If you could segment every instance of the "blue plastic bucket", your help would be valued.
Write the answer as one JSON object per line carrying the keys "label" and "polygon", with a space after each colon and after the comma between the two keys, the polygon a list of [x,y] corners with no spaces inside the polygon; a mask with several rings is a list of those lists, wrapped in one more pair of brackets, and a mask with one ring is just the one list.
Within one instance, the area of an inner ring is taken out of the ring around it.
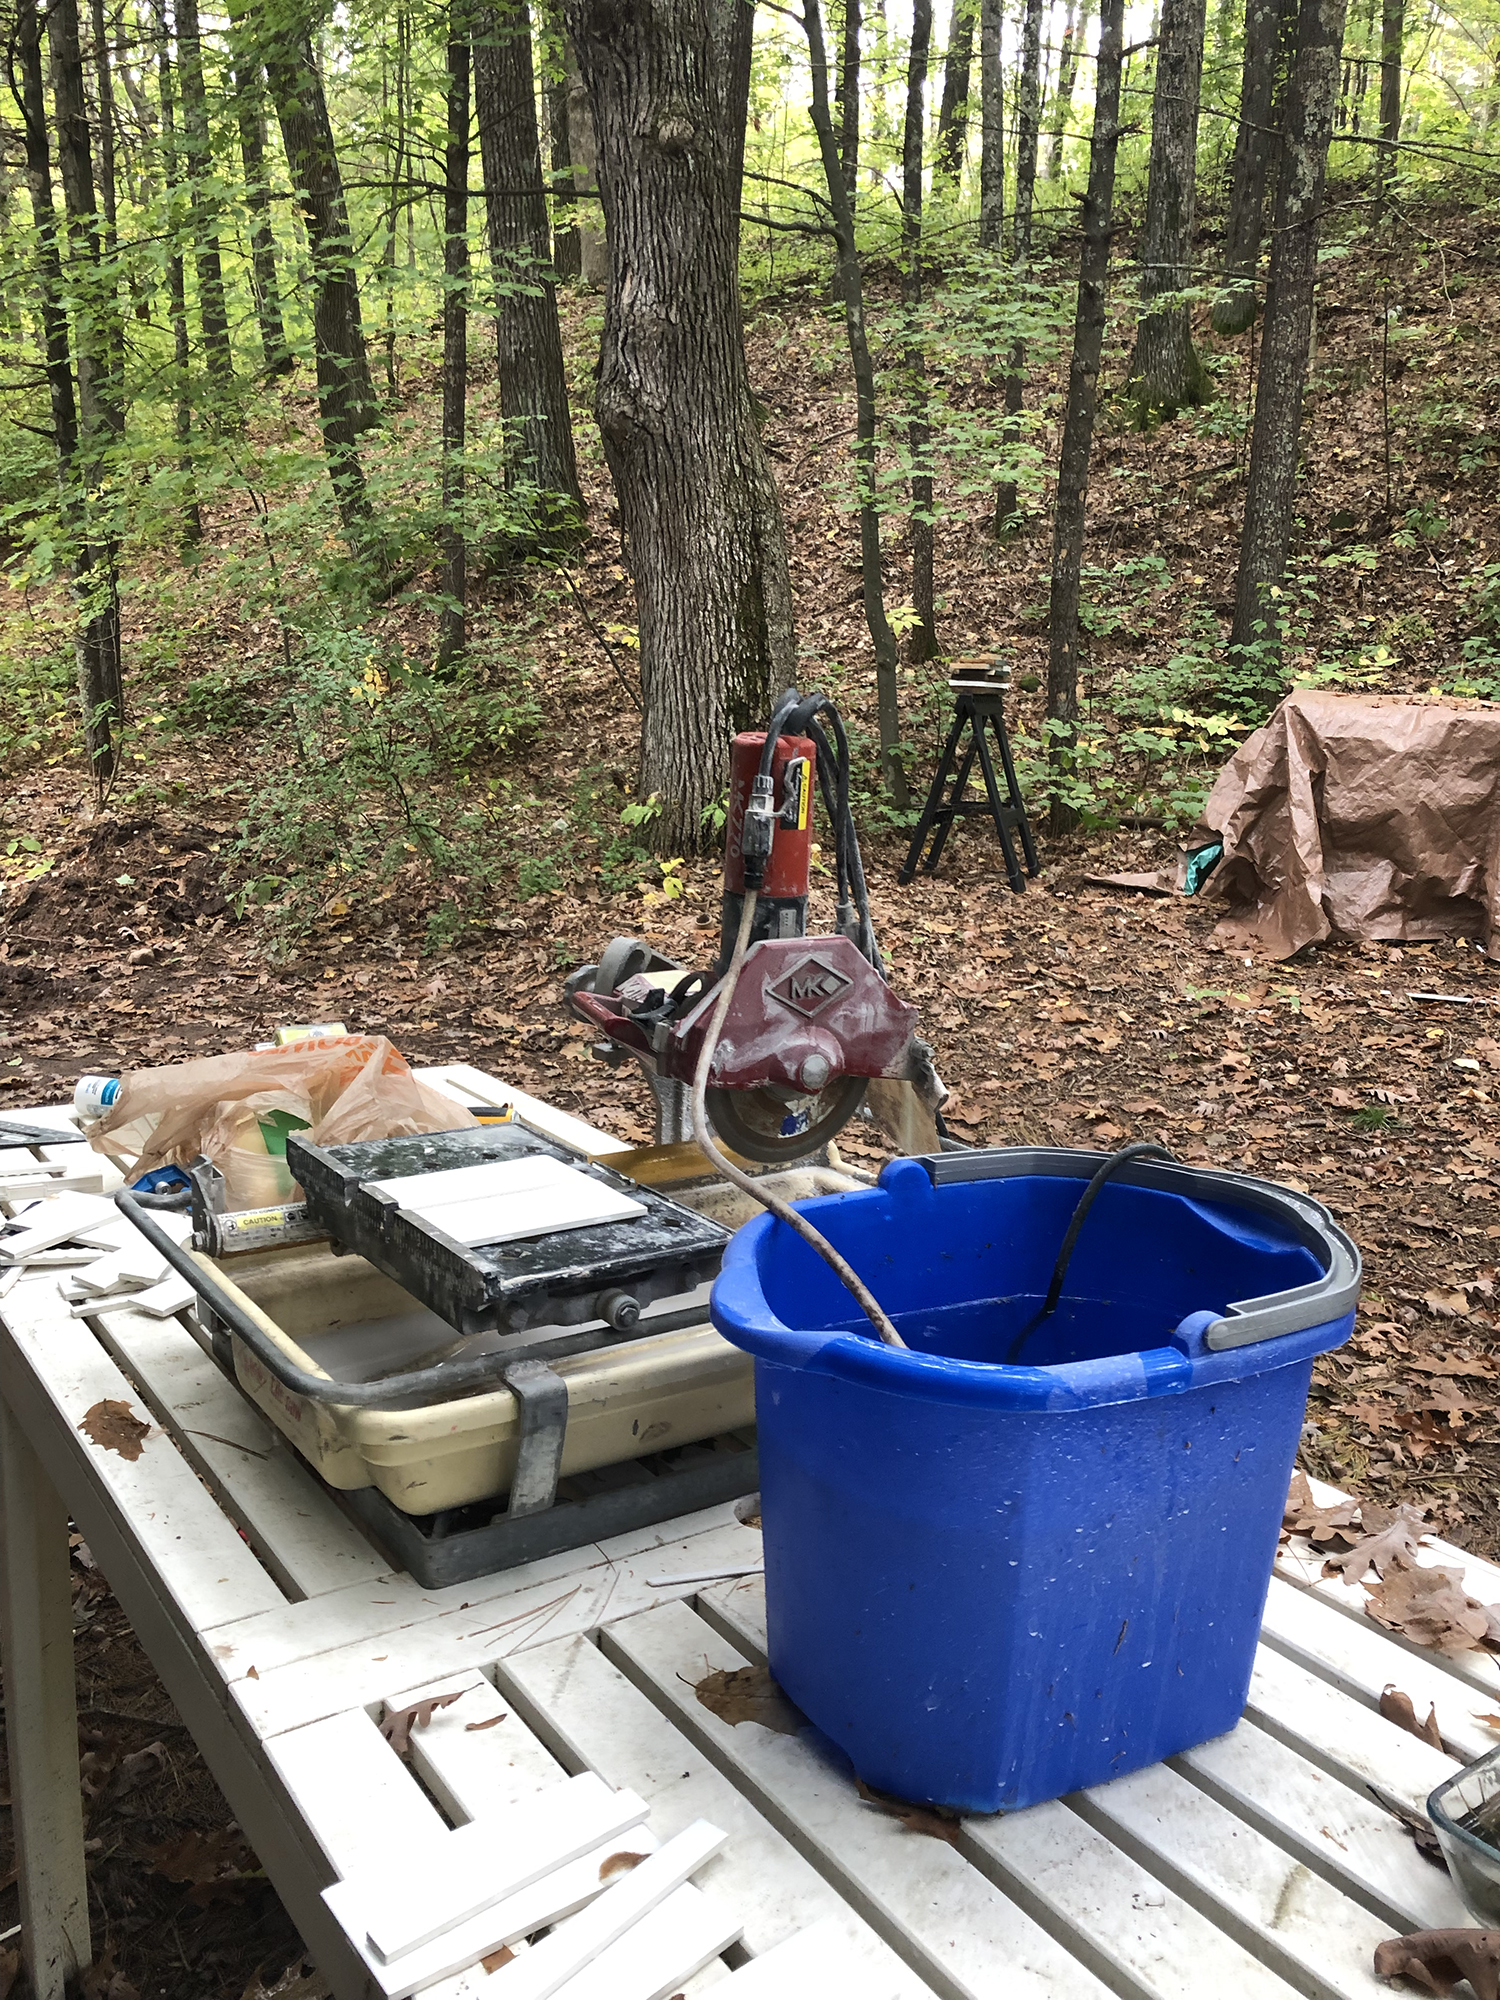
{"label": "blue plastic bucket", "polygon": [[907,1798],[985,1812],[1023,1807],[1119,1776],[1231,1729],[1242,1712],[1314,1358],[1349,1338],[1359,1288],[1359,1253],[1317,1202],[1269,1183],[1172,1164],[1133,1160],[1104,1185],[1080,1233],[1058,1310],[1038,1323],[1057,1250],[1098,1154],[1012,1148],[892,1162],[872,1189],[809,1201],[802,1210],[868,1281],[909,1347],[882,1346],[828,1267],[785,1225],[766,1215],[733,1238],[711,1300],[715,1326],[755,1358],[771,1673],[869,1784]]}

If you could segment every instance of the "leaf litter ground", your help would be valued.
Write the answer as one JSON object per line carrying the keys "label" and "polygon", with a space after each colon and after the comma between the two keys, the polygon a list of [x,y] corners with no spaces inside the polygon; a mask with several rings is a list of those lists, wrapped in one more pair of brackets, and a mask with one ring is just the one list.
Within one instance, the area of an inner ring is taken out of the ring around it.
{"label": "leaf litter ground", "polygon": [[[1324,1200],[1365,1251],[1366,1295],[1354,1341],[1316,1370],[1302,1463],[1365,1501],[1382,1523],[1422,1508],[1434,1533],[1500,1556],[1500,1309],[1496,1309],[1499,1026],[1482,1007],[1428,1007],[1410,994],[1435,989],[1500,1002],[1500,970],[1464,941],[1420,946],[1326,945],[1276,967],[1215,949],[1212,907],[1091,887],[1086,876],[1163,866],[1173,844],[1150,828],[1044,844],[1045,879],[1012,897],[990,837],[973,827],[954,836],[939,879],[896,887],[902,837],[866,837],[874,907],[899,991],[917,1002],[950,1089],[949,1125],[972,1143],[1062,1143],[1108,1149],[1131,1137],[1161,1140],[1183,1156],[1290,1181]],[[667,952],[704,963],[717,944],[717,870],[688,861],[679,901],[609,893],[597,878],[498,906],[451,951],[425,948],[430,892],[408,877],[376,905],[348,895],[287,961],[229,910],[221,870],[250,743],[207,738],[160,749],[152,775],[195,809],[132,801],[95,817],[75,766],[33,766],[10,785],[5,826],[36,841],[49,873],[16,864],[0,912],[0,1110],[63,1100],[77,1077],[244,1047],[284,1021],[331,1018],[389,1034],[414,1062],[472,1061],[637,1143],[652,1137],[645,1088],[597,1065],[556,999],[563,973],[617,932],[643,933]],[[1350,645],[1387,649],[1380,685],[1420,689],[1450,669],[1472,627],[1472,576],[1500,544],[1491,468],[1468,464],[1432,416],[1434,381],[1468,410],[1459,442],[1496,428],[1487,360],[1500,315],[1492,251],[1474,219],[1452,213],[1414,222],[1402,258],[1406,311],[1389,387],[1394,487],[1386,505],[1375,305],[1388,274],[1375,256],[1350,256],[1330,281],[1306,440],[1308,545],[1375,547],[1378,566],[1334,581],[1324,622]],[[231,2000],[277,1990],[311,1999],[322,1987],[101,1576],[75,1555],[77,1647],[98,1993]],[[1160,556],[1176,578],[1095,637],[1085,682],[1107,733],[1110,680],[1140,658],[1166,661],[1185,638],[1193,595],[1222,612],[1231,593],[1242,448],[1182,423],[1147,436],[1105,426],[1097,450],[1088,560],[1102,567]],[[750,332],[751,365],[784,495],[807,683],[843,664],[838,694],[869,733],[873,703],[852,525],[824,485],[848,409],[842,362],[809,370],[807,350],[827,347],[819,300],[804,292],[765,305]],[[544,733],[524,754],[525,781],[565,797],[582,769],[631,767],[638,724],[595,637],[566,605],[537,642]],[[1022,669],[1044,667],[1045,517],[997,551],[980,513],[939,528],[940,634],[955,653],[998,637]],[[596,453],[581,428],[597,534],[578,571],[596,624],[633,616]],[[181,661],[185,676],[256,652],[231,622]],[[1243,356],[1222,347],[1219,412],[1245,405]],[[12,1855],[0,1850],[0,1931],[16,1920]],[[525,615],[524,585],[487,586],[494,616]],[[885,1148],[867,1127],[848,1135],[849,1157],[877,1167]],[[239,532],[229,509],[211,524],[206,563]],[[893,536],[891,600],[906,594],[908,557]],[[920,739],[935,756],[931,675]],[[827,923],[830,897],[819,883],[812,919]],[[1129,328],[1120,324],[1115,373],[1122,378]],[[1424,532],[1400,532],[1415,507]]]}

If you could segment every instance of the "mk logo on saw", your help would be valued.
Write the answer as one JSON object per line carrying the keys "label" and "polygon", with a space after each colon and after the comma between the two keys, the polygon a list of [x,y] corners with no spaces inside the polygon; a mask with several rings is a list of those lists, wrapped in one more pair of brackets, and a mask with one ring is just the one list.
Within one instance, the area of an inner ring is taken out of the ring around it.
{"label": "mk logo on saw", "polygon": [[815,1017],[840,997],[853,983],[849,977],[815,957],[810,957],[800,962],[767,989],[768,994],[793,1011],[807,1018]]}

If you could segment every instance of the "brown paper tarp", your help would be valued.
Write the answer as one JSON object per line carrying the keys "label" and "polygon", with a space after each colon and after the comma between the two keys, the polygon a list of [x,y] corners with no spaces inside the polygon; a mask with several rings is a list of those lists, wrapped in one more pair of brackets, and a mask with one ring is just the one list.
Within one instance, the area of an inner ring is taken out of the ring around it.
{"label": "brown paper tarp", "polygon": [[1214,933],[1221,942],[1280,960],[1326,937],[1418,941],[1469,935],[1488,951],[1500,919],[1500,705],[1429,697],[1369,696],[1301,690],[1289,696],[1222,771],[1204,808],[1205,825],[1224,840],[1224,857],[1204,889],[1233,906]]}

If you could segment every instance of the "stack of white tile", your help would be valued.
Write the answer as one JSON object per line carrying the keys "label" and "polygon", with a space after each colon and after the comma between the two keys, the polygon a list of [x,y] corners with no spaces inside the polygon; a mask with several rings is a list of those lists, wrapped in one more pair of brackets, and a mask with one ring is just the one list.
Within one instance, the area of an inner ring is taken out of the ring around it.
{"label": "stack of white tile", "polygon": [[[0,1287],[7,1289],[22,1275],[67,1265],[73,1274],[60,1280],[59,1290],[79,1317],[127,1304],[161,1319],[178,1314],[193,1303],[196,1295],[112,1202],[98,1195],[62,1192],[14,1202],[9,1220],[0,1220]],[[175,1242],[185,1243],[191,1235],[191,1221],[183,1215],[163,1211],[156,1218]]]}
{"label": "stack of white tile", "polygon": [[427,1223],[465,1246],[496,1244],[646,1215],[646,1207],[583,1171],[549,1155],[538,1154],[374,1182],[369,1186],[399,1202],[403,1212]]}

